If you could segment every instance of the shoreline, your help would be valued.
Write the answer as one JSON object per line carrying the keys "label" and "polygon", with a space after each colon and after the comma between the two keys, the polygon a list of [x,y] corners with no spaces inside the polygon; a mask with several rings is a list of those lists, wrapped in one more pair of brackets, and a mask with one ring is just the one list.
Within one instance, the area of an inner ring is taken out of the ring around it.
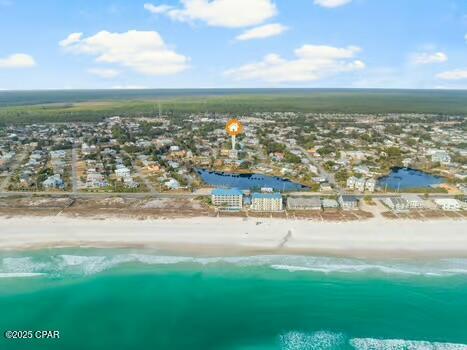
{"label": "shoreline", "polygon": [[56,217],[0,217],[0,251],[45,249],[56,248],[146,248],[174,254],[191,254],[205,256],[270,255],[302,255],[331,256],[361,258],[388,258],[467,257],[467,229],[465,220],[433,220],[427,221],[405,220],[390,220],[375,218],[362,221],[336,222],[322,222],[303,220],[293,220],[257,218],[217,218],[203,217],[172,219],[154,219],[142,220],[123,218],[89,219],[58,216]]}

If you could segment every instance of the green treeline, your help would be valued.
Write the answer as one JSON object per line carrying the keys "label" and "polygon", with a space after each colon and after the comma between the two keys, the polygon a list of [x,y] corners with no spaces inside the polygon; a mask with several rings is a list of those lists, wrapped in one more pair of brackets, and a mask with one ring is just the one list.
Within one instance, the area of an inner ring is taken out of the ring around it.
{"label": "green treeline", "polygon": [[124,117],[150,117],[157,116],[160,110],[164,115],[183,115],[193,113],[220,113],[245,114],[255,112],[283,112],[322,113],[375,114],[398,113],[421,113],[445,115],[467,115],[467,91],[391,91],[387,90],[355,91],[350,90],[337,92],[316,92],[278,95],[278,94],[215,96],[192,97],[194,96],[169,98],[157,100],[143,100],[139,99],[129,100],[111,100],[103,101],[48,103],[51,99],[40,104],[26,105],[8,105],[7,101],[0,105],[0,124],[40,122],[63,122],[78,121],[87,122],[98,121],[110,116],[118,115]]}

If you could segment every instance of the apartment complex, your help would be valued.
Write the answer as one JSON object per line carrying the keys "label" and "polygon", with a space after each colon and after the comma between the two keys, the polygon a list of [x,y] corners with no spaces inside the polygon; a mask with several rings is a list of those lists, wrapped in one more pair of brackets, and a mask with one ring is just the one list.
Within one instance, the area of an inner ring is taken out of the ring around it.
{"label": "apartment complex", "polygon": [[278,211],[282,211],[283,209],[282,197],[280,193],[253,193],[251,203],[251,209],[255,211],[271,212]]}
{"label": "apartment complex", "polygon": [[211,194],[211,198],[212,204],[221,208],[225,210],[241,210],[243,206],[243,193],[238,189],[214,189]]}

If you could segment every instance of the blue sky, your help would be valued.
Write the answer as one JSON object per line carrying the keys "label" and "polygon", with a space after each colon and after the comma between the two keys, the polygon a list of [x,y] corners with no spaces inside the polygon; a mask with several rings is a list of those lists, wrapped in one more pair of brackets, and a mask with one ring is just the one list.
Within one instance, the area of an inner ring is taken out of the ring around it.
{"label": "blue sky", "polygon": [[119,0],[0,0],[0,89],[129,88],[288,87],[405,88],[467,88],[467,0],[159,0],[155,1]]}

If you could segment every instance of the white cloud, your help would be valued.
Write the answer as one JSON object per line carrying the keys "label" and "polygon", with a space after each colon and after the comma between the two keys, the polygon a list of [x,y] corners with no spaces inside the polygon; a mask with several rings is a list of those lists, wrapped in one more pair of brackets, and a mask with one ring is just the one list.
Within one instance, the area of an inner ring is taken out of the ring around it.
{"label": "white cloud", "polygon": [[65,47],[70,46],[70,45],[80,41],[83,34],[84,33],[71,33],[67,38],[59,42],[59,44],[61,47]]}
{"label": "white cloud", "polygon": [[116,77],[121,73],[118,71],[113,69],[97,68],[92,68],[88,70],[89,73],[97,76],[103,78],[107,79],[111,79]]}
{"label": "white cloud", "polygon": [[168,16],[173,20],[185,22],[202,21],[211,26],[233,28],[238,28],[258,25],[271,18],[277,14],[277,8],[272,0],[181,0],[182,7],[176,8],[166,5],[161,5],[157,6],[149,4],[145,4],[145,8],[154,13],[163,13]]}
{"label": "white cloud", "polygon": [[33,57],[27,54],[20,53],[16,53],[8,56],[4,58],[0,58],[0,69],[9,69],[26,68],[30,68],[36,66],[36,63]]}
{"label": "white cloud", "polygon": [[424,64],[443,63],[447,61],[448,61],[448,57],[445,53],[441,52],[436,52],[434,53],[416,53],[412,55],[412,62],[415,64]]}
{"label": "white cloud", "polygon": [[159,34],[154,31],[143,31],[129,30],[131,31],[120,33],[113,33],[106,31],[102,31],[90,37],[84,38],[78,33],[71,34],[68,38],[60,42],[61,46],[70,53],[96,56],[96,62],[111,64],[116,64],[128,68],[145,75],[169,75],[178,73],[188,68],[189,58],[178,53],[168,48]]}
{"label": "white cloud", "polygon": [[296,58],[291,60],[287,60],[276,54],[270,54],[264,57],[262,61],[248,64],[226,71],[226,75],[236,80],[250,80],[263,81],[271,83],[298,82],[314,81],[340,73],[364,69],[366,64],[359,60],[353,60],[354,56],[360,51],[360,48],[353,46],[342,48],[320,45],[305,45],[294,51]]}
{"label": "white cloud", "polygon": [[157,6],[149,3],[145,3],[147,4],[144,4],[144,9],[145,9],[154,14],[158,14],[165,13],[170,10],[173,9],[173,6],[167,5],[161,5]]}
{"label": "white cloud", "polygon": [[287,27],[281,24],[277,23],[272,23],[274,24],[269,24],[253,28],[248,30],[241,34],[236,37],[237,40],[242,41],[250,40],[255,39],[262,39],[271,37],[279,35],[288,29]]}
{"label": "white cloud", "polygon": [[353,0],[314,0],[314,3],[317,5],[328,8],[333,8],[342,6],[347,4],[351,2]]}
{"label": "white cloud", "polygon": [[436,76],[438,79],[447,80],[462,80],[467,79],[467,70],[463,70],[459,69],[460,70],[455,70],[447,71],[440,73]]}

